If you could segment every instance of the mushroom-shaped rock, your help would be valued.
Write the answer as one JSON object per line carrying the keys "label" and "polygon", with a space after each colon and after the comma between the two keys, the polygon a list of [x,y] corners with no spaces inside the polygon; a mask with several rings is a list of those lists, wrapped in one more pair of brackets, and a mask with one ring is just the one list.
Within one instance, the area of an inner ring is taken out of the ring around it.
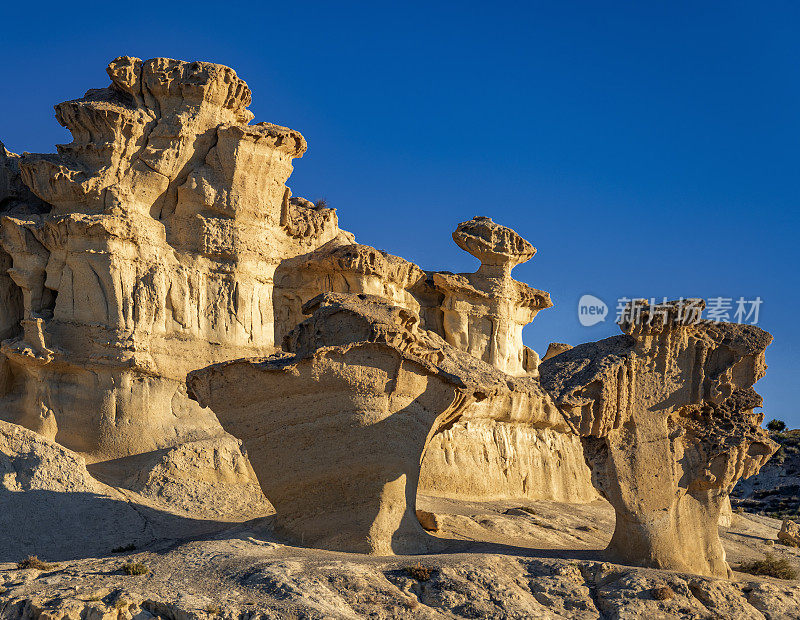
{"label": "mushroom-shaped rock", "polygon": [[334,550],[385,554],[428,551],[435,540],[423,531],[414,512],[421,457],[433,433],[456,420],[470,403],[510,393],[506,375],[446,343],[441,337],[418,327],[418,315],[373,296],[327,293],[309,301],[303,309],[314,314],[285,337],[284,346],[293,353],[258,359],[247,359],[217,364],[188,374],[189,392],[201,405],[211,407],[226,430],[243,441],[264,493],[276,509],[276,530],[303,544]]}
{"label": "mushroom-shaped rock", "polygon": [[615,559],[629,564],[687,571],[705,575],[728,576],[730,572],[716,527],[728,495],[739,478],[754,475],[777,448],[760,426],[764,414],[752,411],[762,400],[752,387],[765,373],[764,351],[773,337],[756,326],[691,320],[690,307],[697,299],[650,306],[644,301],[635,302],[637,308],[621,326],[626,335],[580,345],[540,364],[542,383],[582,441],[595,488],[616,508],[616,528],[608,550]]}
{"label": "mushroom-shaped rock", "polygon": [[478,216],[470,220],[459,224],[452,235],[453,239],[458,246],[481,261],[481,270],[488,272],[498,272],[508,275],[513,267],[529,260],[535,255],[537,249],[512,229],[495,223],[491,218]]}
{"label": "mushroom-shaped rock", "polygon": [[531,322],[539,311],[553,305],[547,292],[535,289],[513,279],[510,274],[514,266],[530,259],[537,251],[532,245],[511,229],[495,223],[488,217],[477,217],[458,225],[452,236],[457,245],[481,260],[481,267],[473,274],[454,274],[447,272],[432,273],[433,286],[442,296],[442,319],[444,336],[449,343],[514,376],[529,374],[535,375],[538,364],[538,356],[523,345],[522,332],[524,326]]}

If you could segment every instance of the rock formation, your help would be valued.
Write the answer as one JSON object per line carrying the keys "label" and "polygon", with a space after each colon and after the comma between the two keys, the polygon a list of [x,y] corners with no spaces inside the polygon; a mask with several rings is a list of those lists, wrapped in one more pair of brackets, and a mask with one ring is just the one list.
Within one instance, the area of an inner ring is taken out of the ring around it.
{"label": "rock formation", "polygon": [[[522,330],[541,310],[552,306],[549,295],[510,278],[513,267],[532,258],[537,250],[514,231],[482,216],[458,225],[452,237],[459,246],[482,261],[476,274],[429,272],[406,260],[365,245],[333,241],[313,252],[284,261],[275,272],[274,300],[277,338],[282,338],[302,320],[302,305],[321,293],[330,292],[375,295],[420,316],[420,326],[441,336],[450,344],[485,361],[501,371],[516,376],[536,376],[539,356],[522,343]],[[577,438],[559,416],[508,422],[498,421],[495,416],[484,417],[483,409],[472,407],[465,411],[464,418],[433,438],[425,453],[420,481],[422,492],[445,497],[469,497],[476,499],[525,498],[588,502],[596,498]]]}
{"label": "rock formation", "polygon": [[533,415],[559,415],[534,378],[514,379],[444,341],[439,335],[420,328],[418,315],[373,296],[327,293],[307,303],[303,310],[314,314],[286,336],[284,346],[291,354],[221,363],[189,374],[190,395],[215,412],[226,430],[243,440],[265,495],[276,508],[276,528],[299,542],[329,549],[387,554],[426,551],[430,540],[417,521],[415,507],[420,465],[425,448],[436,431],[452,424],[474,403],[485,415],[525,421]]}
{"label": "rock formation", "polygon": [[476,273],[455,275],[441,272],[433,274],[434,287],[445,296],[442,303],[444,334],[447,341],[511,375],[518,376],[537,372],[538,356],[522,344],[522,329],[531,322],[540,310],[552,307],[549,294],[513,280],[511,274],[512,267],[531,259],[536,252],[535,248],[511,229],[494,223],[490,218],[478,217],[460,224],[452,236],[457,245],[480,260],[482,264]]}
{"label": "rock formation", "polygon": [[781,528],[778,534],[778,539],[785,545],[793,547],[800,547],[800,526],[790,519],[785,519],[782,523]]}
{"label": "rock formation", "polygon": [[[339,228],[336,211],[292,195],[287,185],[294,159],[303,156],[307,143],[297,131],[267,123],[251,124],[249,87],[228,67],[209,63],[120,57],[107,66],[111,84],[56,106],[56,118],[73,136],[53,154],[13,155],[0,144],[0,421],[0,456],[5,468],[1,491],[22,496],[5,513],[9,524],[41,509],[37,528],[47,527],[68,494],[66,519],[88,520],[86,506],[113,506],[91,528],[154,528],[142,506],[180,516],[179,528],[196,516],[203,522],[252,519],[276,511],[276,528],[300,543],[332,549],[384,553],[429,551],[436,540],[421,527],[415,505],[418,486],[431,495],[472,500],[520,498],[589,501],[602,494],[616,510],[616,530],[608,549],[623,562],[725,576],[729,571],[715,525],[729,515],[728,494],[738,479],[756,472],[776,448],[762,430],[754,384],[764,373],[769,334],[753,326],[686,322],[685,303],[639,308],[618,337],[581,346],[551,343],[543,361],[522,343],[522,329],[551,304],[549,294],[512,279],[512,268],[534,257],[535,248],[514,231],[483,216],[458,224],[452,240],[482,263],[475,273],[434,272],[361,243]],[[442,525],[434,513],[419,511],[429,530]],[[94,549],[111,539],[97,534]]]}
{"label": "rock formation", "polygon": [[271,278],[278,264],[287,257],[303,254],[338,237],[336,214],[328,209],[317,210],[292,197],[285,183],[292,169],[292,159],[301,156],[307,147],[300,133],[268,123],[250,125],[250,91],[231,69],[210,63],[119,57],[107,67],[111,85],[56,106],[56,119],[73,133],[73,143],[58,147],[58,155],[4,156],[0,185],[9,200],[26,200],[19,187],[28,187],[53,209],[31,209],[3,217],[0,243],[12,282],[0,282],[0,294],[8,299],[3,319],[6,337],[1,349],[6,367],[0,391],[3,418],[30,428],[96,461],[119,458],[222,434],[215,417],[185,396],[185,373],[218,360],[275,352]]}
{"label": "rock formation", "polygon": [[[4,310],[0,317],[0,417],[32,429],[84,455],[91,463],[118,460],[223,435],[215,416],[185,397],[185,373],[212,363],[245,356],[266,356],[279,350],[282,338],[302,320],[302,305],[324,291],[375,294],[420,316],[422,326],[512,376],[535,374],[539,356],[522,345],[521,330],[540,309],[551,306],[548,295],[511,279],[512,267],[531,258],[536,250],[512,230],[480,217],[459,225],[452,238],[482,261],[477,274],[430,273],[405,260],[354,242],[352,235],[339,230],[335,211],[292,196],[285,183],[307,144],[298,132],[267,123],[251,125],[250,90],[232,69],[209,63],[120,57],[107,67],[111,85],[56,106],[56,118],[73,133],[73,143],[58,147],[58,154],[17,156],[1,149],[0,159],[0,297]],[[559,418],[532,425],[471,417],[432,442],[422,481],[433,493],[581,500],[594,496],[576,441]]]}
{"label": "rock formation", "polygon": [[616,509],[616,528],[608,551],[625,563],[727,577],[729,570],[717,531],[720,513],[737,479],[755,474],[777,447],[760,427],[763,415],[752,410],[762,404],[752,385],[765,373],[764,352],[773,337],[752,325],[687,321],[686,301],[653,308],[639,300],[641,313],[630,313],[631,319],[620,324],[625,335],[581,345],[541,363],[541,380],[574,431],[581,436],[595,487]]}

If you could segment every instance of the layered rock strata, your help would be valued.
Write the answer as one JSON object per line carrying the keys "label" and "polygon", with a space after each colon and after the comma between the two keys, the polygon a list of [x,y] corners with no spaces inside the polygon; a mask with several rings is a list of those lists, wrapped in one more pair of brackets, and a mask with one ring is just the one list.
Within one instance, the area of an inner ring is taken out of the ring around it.
{"label": "layered rock strata", "polygon": [[457,421],[470,406],[483,411],[483,415],[524,422],[533,415],[555,419],[560,415],[534,378],[514,379],[444,341],[439,335],[420,328],[418,315],[373,296],[328,293],[309,302],[304,310],[314,314],[286,336],[283,346],[292,353],[261,359],[248,359],[222,363],[191,373],[187,381],[192,398],[215,411],[224,428],[243,441],[267,499],[276,507],[276,529],[298,542],[327,549],[385,554],[427,551],[431,542],[416,518],[415,503],[422,456],[433,435]]}
{"label": "layered rock strata", "polygon": [[30,428],[95,461],[119,458],[222,434],[214,415],[185,397],[185,373],[218,360],[276,352],[272,301],[273,273],[284,258],[306,253],[338,237],[335,211],[314,209],[292,197],[285,184],[294,158],[302,156],[307,144],[298,132],[268,123],[250,124],[250,90],[232,69],[211,63],[120,57],[108,66],[109,86],[56,106],[56,117],[72,134],[74,142],[58,147],[58,154],[15,157],[0,185],[16,191],[24,185],[53,208],[48,212],[14,212],[1,219],[0,241],[12,283],[0,282],[0,293],[9,299],[4,311],[5,337],[1,350],[6,366],[0,390],[2,417]]}
{"label": "layered rock strata", "polygon": [[[332,241],[314,252],[284,261],[275,272],[274,299],[277,337],[286,336],[302,318],[302,305],[323,292],[375,295],[419,315],[421,326],[441,336],[450,344],[513,376],[536,376],[539,357],[522,343],[522,330],[541,310],[553,306],[548,294],[512,279],[510,270],[533,257],[537,250],[517,233],[483,216],[459,224],[452,236],[455,242],[482,262],[476,274],[429,272],[406,260],[363,244]],[[425,493],[448,497],[470,497],[474,499],[525,498],[583,502],[596,498],[578,440],[560,417],[522,422],[500,422],[480,408],[470,407],[464,412],[464,419],[433,439],[424,457],[420,486]]]}
{"label": "layered rock strata", "polygon": [[624,335],[578,346],[540,364],[542,382],[574,431],[581,436],[595,487],[616,509],[616,529],[608,549],[614,557],[627,564],[682,570],[706,575],[727,576],[730,572],[716,527],[735,482],[756,473],[777,448],[760,426],[764,415],[753,410],[762,404],[752,385],[765,373],[764,351],[773,338],[767,332],[750,325],[687,321],[687,302],[676,302],[655,308],[639,301],[639,312],[631,312],[621,326]]}
{"label": "layered rock strata", "polygon": [[[35,430],[84,455],[91,462],[103,462],[217,437],[222,432],[215,418],[187,398],[182,383],[187,371],[235,357],[268,355],[278,350],[283,337],[303,319],[301,305],[322,292],[373,293],[419,315],[423,326],[500,370],[516,376],[535,374],[539,356],[522,345],[521,330],[540,309],[551,306],[548,295],[511,279],[512,267],[533,257],[535,249],[512,230],[481,217],[460,224],[452,238],[482,262],[476,274],[430,273],[407,261],[358,243],[338,227],[335,211],[292,195],[286,185],[294,158],[302,156],[307,144],[299,132],[268,123],[251,124],[250,90],[232,69],[211,63],[120,57],[108,65],[109,86],[56,106],[56,119],[71,131],[74,140],[53,154],[16,156],[2,149],[0,160],[0,298],[5,309],[0,318],[0,417]],[[486,433],[493,421],[476,419],[475,424],[457,426],[432,449],[428,470],[438,478],[437,492],[480,492],[463,465],[445,457],[455,446],[485,472],[486,488],[501,489],[511,497],[563,498],[577,475],[589,492],[588,471],[566,473],[563,481],[553,474],[572,440],[553,427],[533,430],[513,423]],[[530,463],[550,462],[549,473],[528,470]],[[509,437],[521,450],[507,450]]]}

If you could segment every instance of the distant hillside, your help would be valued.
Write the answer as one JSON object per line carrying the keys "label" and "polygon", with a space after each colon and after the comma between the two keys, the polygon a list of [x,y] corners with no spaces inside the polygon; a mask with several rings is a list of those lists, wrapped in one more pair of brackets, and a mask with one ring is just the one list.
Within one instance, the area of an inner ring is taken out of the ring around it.
{"label": "distant hillside", "polygon": [[731,504],[734,509],[741,508],[749,512],[758,513],[775,518],[800,518],[800,429],[769,433],[771,438],[782,446],[756,476],[740,480],[731,495]]}

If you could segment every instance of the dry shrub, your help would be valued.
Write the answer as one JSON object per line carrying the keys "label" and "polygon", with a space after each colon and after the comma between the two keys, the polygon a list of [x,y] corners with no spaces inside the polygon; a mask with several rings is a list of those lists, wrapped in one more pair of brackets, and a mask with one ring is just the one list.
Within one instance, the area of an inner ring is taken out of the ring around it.
{"label": "dry shrub", "polygon": [[136,576],[145,575],[150,572],[147,566],[142,563],[139,562],[135,563],[131,563],[125,564],[121,567],[121,571],[125,574],[131,576]]}
{"label": "dry shrub", "polygon": [[432,569],[421,564],[420,562],[416,564],[406,568],[406,572],[410,577],[419,581],[427,581],[431,578],[432,574]]}
{"label": "dry shrub", "polygon": [[24,559],[17,564],[18,569],[34,569],[43,571],[53,569],[55,565],[47,563],[41,560],[36,556],[32,555]]}
{"label": "dry shrub", "polygon": [[756,575],[763,575],[786,580],[796,579],[798,575],[797,571],[786,558],[777,556],[771,553],[765,553],[764,559],[745,562],[739,565],[738,571]]}

